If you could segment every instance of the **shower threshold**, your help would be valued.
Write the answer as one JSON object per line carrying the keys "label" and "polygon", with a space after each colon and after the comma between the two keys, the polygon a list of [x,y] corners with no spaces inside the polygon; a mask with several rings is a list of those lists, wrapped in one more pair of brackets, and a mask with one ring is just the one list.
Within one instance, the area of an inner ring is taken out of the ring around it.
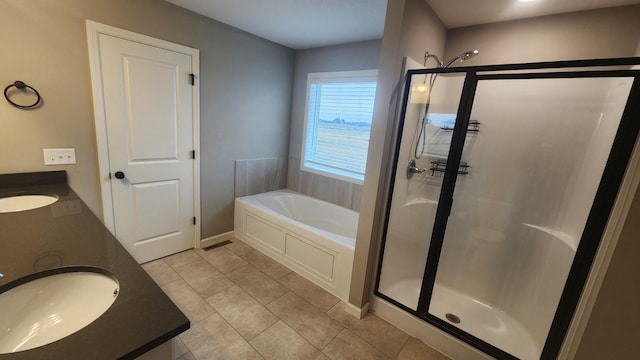
{"label": "shower threshold", "polygon": [[[505,312],[443,285],[435,284],[429,310],[431,314],[472,335],[522,360],[540,359],[542,344],[538,344],[530,333],[517,321]],[[406,279],[384,289],[380,288],[380,292],[410,308],[416,309],[422,279]]]}

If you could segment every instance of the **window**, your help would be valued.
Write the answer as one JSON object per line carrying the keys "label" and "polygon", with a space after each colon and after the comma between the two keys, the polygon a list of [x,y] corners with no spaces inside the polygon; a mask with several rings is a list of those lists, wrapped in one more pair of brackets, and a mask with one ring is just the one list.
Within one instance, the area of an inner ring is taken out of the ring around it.
{"label": "window", "polygon": [[365,170],[376,88],[377,70],[322,73],[308,73],[306,111],[301,166],[302,170],[316,173],[356,183],[363,183]]}

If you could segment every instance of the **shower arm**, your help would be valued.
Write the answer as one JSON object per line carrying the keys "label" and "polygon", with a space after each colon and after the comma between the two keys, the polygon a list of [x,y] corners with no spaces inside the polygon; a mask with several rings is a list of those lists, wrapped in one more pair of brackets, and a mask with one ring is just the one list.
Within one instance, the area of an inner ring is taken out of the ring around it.
{"label": "shower arm", "polygon": [[424,62],[423,66],[426,67],[426,64],[429,58],[435,59],[438,65],[437,68],[447,68],[451,66],[455,62],[459,60],[462,62],[470,59],[474,57],[479,54],[479,51],[474,49],[475,50],[468,51],[460,54],[454,57],[445,64],[437,55],[431,54],[427,51],[424,55]]}
{"label": "shower arm", "polygon": [[465,60],[464,56],[467,54],[465,53],[466,54],[462,54],[453,58],[448,62],[442,66],[441,67],[447,68],[450,66],[455,62],[459,60],[461,61],[461,62]]}
{"label": "shower arm", "polygon": [[444,66],[443,62],[439,59],[439,57],[433,54],[431,54],[427,51],[424,55],[424,61],[423,66],[426,67],[427,62],[429,58],[433,58],[437,63],[439,68],[444,67]]}

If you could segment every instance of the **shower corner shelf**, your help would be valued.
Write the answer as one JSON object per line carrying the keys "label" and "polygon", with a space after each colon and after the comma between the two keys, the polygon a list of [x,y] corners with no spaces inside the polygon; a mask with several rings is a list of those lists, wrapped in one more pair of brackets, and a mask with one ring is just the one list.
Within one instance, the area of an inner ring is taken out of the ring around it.
{"label": "shower corner shelf", "polygon": [[[467,130],[467,133],[477,133],[479,132],[479,128],[481,124],[479,121],[475,120],[470,120],[469,123]],[[452,127],[441,127],[440,129],[444,131],[452,131],[455,129]]]}
{"label": "shower corner shelf", "polygon": [[[446,170],[447,159],[440,159],[440,160],[432,161],[429,169],[431,172],[431,176],[435,175],[435,171],[436,172],[444,173]],[[469,173],[468,169],[470,168],[470,164],[469,166],[467,162],[461,162],[458,169],[458,174],[465,175]]]}

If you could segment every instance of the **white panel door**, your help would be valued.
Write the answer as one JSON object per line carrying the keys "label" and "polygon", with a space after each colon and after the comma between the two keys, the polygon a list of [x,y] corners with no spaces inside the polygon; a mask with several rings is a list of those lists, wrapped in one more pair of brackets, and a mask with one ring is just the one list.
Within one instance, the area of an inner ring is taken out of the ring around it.
{"label": "white panel door", "polygon": [[115,236],[140,263],[152,260],[194,247],[194,160],[190,157],[193,147],[193,98],[190,75],[193,71],[191,55],[99,33],[100,58],[111,185]]}

